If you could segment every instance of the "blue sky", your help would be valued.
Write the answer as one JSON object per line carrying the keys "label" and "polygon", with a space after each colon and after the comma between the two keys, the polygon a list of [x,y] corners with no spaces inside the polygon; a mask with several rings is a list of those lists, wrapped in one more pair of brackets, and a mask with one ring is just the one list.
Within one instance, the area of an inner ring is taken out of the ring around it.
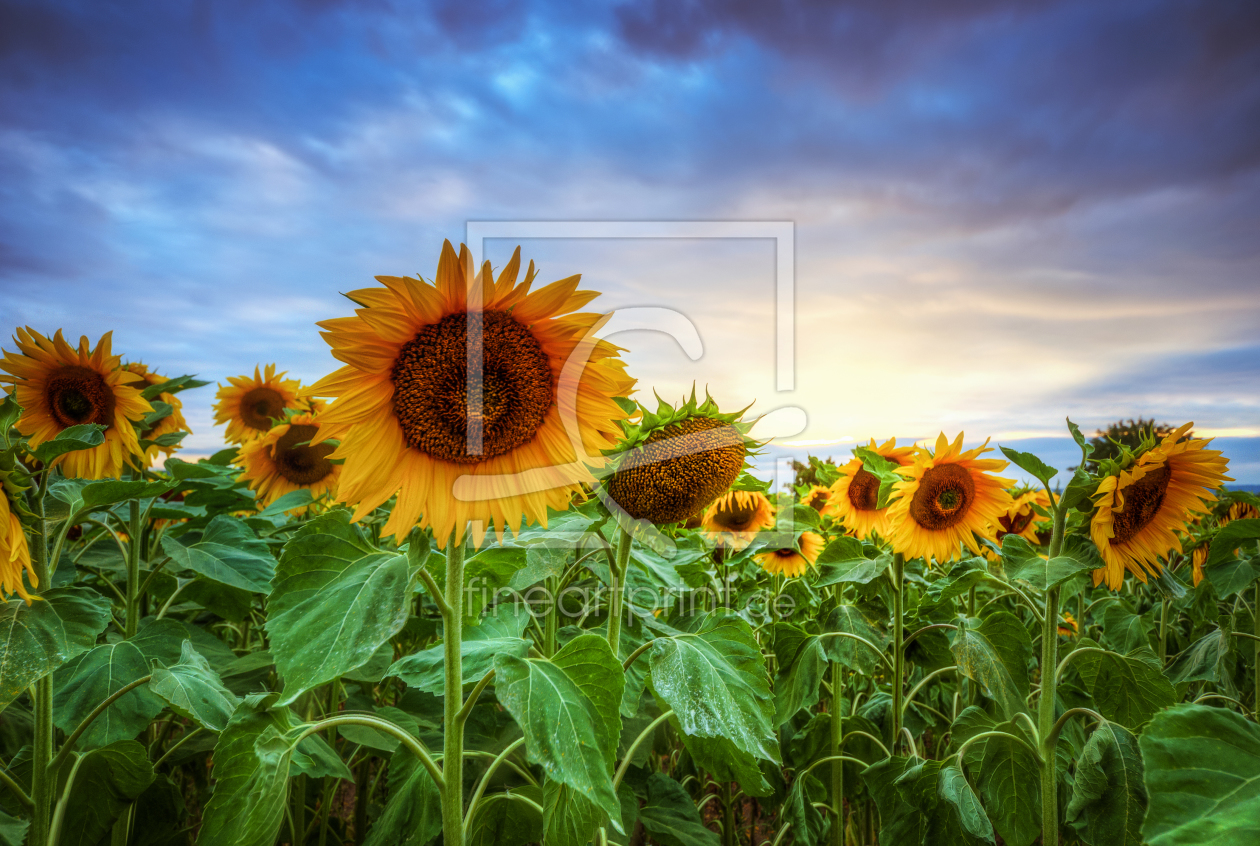
{"label": "blue sky", "polygon": [[[1260,483],[1260,5],[1248,2],[841,2],[674,0],[640,3],[396,2],[39,3],[0,2],[0,323],[93,336],[114,329],[116,349],[171,374],[195,372],[216,382],[272,360],[308,382],[335,366],[313,322],[350,313],[339,293],[370,284],[374,274],[433,274],[442,238],[461,240],[468,220],[793,220],[796,228],[796,391],[775,391],[771,241],[524,241],[549,280],[581,271],[604,308],[661,305],[687,314],[705,344],[694,363],[663,335],[637,331],[618,338],[642,386],[676,397],[697,381],[728,406],[805,408],[810,424],[786,448],[839,455],[853,439],[932,436],[939,430],[1037,445],[1071,463],[1061,423],[1068,414],[1088,431],[1118,417],[1151,416],[1225,437],[1239,481]],[[217,448],[209,388],[187,395],[191,452]],[[490,242],[487,256],[501,263],[513,244]]]}

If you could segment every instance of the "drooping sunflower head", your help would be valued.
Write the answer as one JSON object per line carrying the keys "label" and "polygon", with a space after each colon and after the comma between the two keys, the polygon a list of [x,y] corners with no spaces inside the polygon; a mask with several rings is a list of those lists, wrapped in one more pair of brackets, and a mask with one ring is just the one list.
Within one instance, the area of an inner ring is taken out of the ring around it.
{"label": "drooping sunflower head", "polygon": [[120,477],[124,468],[135,463],[140,451],[134,424],[153,409],[134,387],[127,385],[128,377],[119,367],[120,358],[111,354],[111,333],[106,333],[93,350],[84,335],[77,349],[68,346],[59,330],[50,340],[29,327],[18,329],[14,339],[19,351],[4,353],[0,383],[13,383],[15,398],[24,411],[16,426],[34,448],[72,426],[87,424],[104,425],[104,442],[93,448],[70,452],[53,461],[67,477],[94,479]]}
{"label": "drooping sunflower head", "polygon": [[[841,477],[831,486],[831,503],[836,507],[836,516],[842,520],[848,532],[862,540],[874,533],[886,538],[890,535],[886,508],[877,507],[881,479],[864,468],[862,459],[856,457],[840,468]],[[916,451],[915,446],[897,447],[895,438],[891,438],[880,446],[872,437],[868,449],[898,466],[907,466],[913,462]]]}
{"label": "drooping sunflower head", "polygon": [[5,456],[6,460],[0,459],[0,599],[6,600],[16,594],[30,606],[33,598],[24,582],[24,573],[29,580],[31,587],[39,587],[38,578],[32,564],[28,542],[17,513],[16,497],[21,488],[17,482],[18,474],[11,465],[11,456]]}
{"label": "drooping sunflower head", "polygon": [[834,493],[832,488],[819,485],[812,485],[809,490],[801,499],[801,504],[814,508],[822,517],[837,517],[839,510],[839,504],[834,499]]}
{"label": "drooping sunflower head", "polygon": [[760,443],[746,435],[753,423],[741,421],[742,411],[724,415],[708,394],[703,403],[698,402],[694,390],[689,400],[675,408],[661,400],[655,413],[640,405],[641,421],[626,427],[625,437],[616,448],[600,492],[633,519],[663,525],[686,521],[689,516],[706,508],[731,487]]}
{"label": "drooping sunflower head", "polygon": [[1218,519],[1217,523],[1219,527],[1224,527],[1234,520],[1245,519],[1255,519],[1260,518],[1260,513],[1254,505],[1244,502],[1231,502],[1227,510]]}
{"label": "drooping sunflower head", "polygon": [[[342,466],[329,459],[336,445],[318,441],[318,422],[316,417],[306,412],[299,412],[243,446],[240,453],[240,462],[244,469],[241,477],[256,493],[261,506],[266,506],[288,493],[302,489],[309,490],[313,499],[335,493]],[[303,513],[305,506],[290,513]]]}
{"label": "drooping sunflower head", "polygon": [[905,478],[894,485],[893,499],[888,508],[892,548],[905,556],[945,562],[960,556],[962,545],[979,555],[981,550],[978,538],[995,537],[999,516],[1006,513],[1013,501],[1007,490],[1014,481],[989,474],[1005,469],[1007,461],[978,457],[992,450],[985,445],[968,451],[962,451],[963,433],[950,443],[942,432],[937,440],[934,451],[921,450],[912,465],[899,468],[896,472]]}
{"label": "drooping sunflower head", "polygon": [[1145,583],[1148,574],[1158,574],[1162,569],[1160,559],[1173,551],[1181,552],[1179,533],[1193,514],[1209,511],[1208,503],[1216,500],[1214,490],[1227,480],[1228,461],[1220,451],[1205,449],[1211,440],[1186,437],[1193,424],[1187,424],[1165,436],[1162,442],[1141,452],[1128,466],[1112,463],[1096,488],[1090,534],[1105,564],[1105,581],[1113,591],[1121,588],[1126,568]]}
{"label": "drooping sunflower head", "polygon": [[298,399],[301,389],[299,381],[284,378],[285,372],[276,373],[276,364],[267,364],[261,372],[256,365],[254,376],[245,375],[229,377],[227,385],[220,385],[214,410],[216,425],[226,424],[225,439],[231,444],[244,444],[268,432],[277,420],[284,419],[286,411],[307,410],[307,405]]}
{"label": "drooping sunflower head", "polygon": [[1012,502],[1004,514],[998,516],[998,528],[996,534],[996,539],[1000,545],[1003,538],[1009,534],[1019,534],[1034,544],[1040,543],[1045,527],[1039,524],[1048,519],[1038,512],[1038,508],[1046,512],[1051,506],[1049,497],[1044,489],[1017,489],[1011,491]]}
{"label": "drooping sunflower head", "polygon": [[1193,550],[1191,554],[1193,586],[1197,588],[1204,578],[1203,568],[1207,561],[1210,548],[1208,544],[1203,544]]}
{"label": "drooping sunflower head", "polygon": [[[141,433],[144,439],[154,441],[165,435],[183,432],[191,434],[191,430],[182,414],[182,401],[174,394],[167,392],[160,392],[156,398],[171,407],[171,413],[161,418],[147,431]],[[125,374],[132,374],[127,383],[140,392],[152,386],[165,384],[169,380],[165,377],[149,370],[147,366],[140,362],[130,362],[121,366]],[[178,444],[168,445],[161,445],[154,443],[144,451],[144,462],[146,466],[153,465],[161,452],[170,457],[179,448]]]}
{"label": "drooping sunflower head", "polygon": [[1062,619],[1057,625],[1057,632],[1059,636],[1070,637],[1079,632],[1079,624],[1070,612],[1064,611],[1062,614]]}
{"label": "drooping sunflower head", "polygon": [[705,511],[701,524],[709,539],[715,544],[736,551],[745,549],[761,529],[774,527],[775,523],[775,513],[772,502],[759,490],[731,490],[717,498]]}
{"label": "drooping sunflower head", "polygon": [[603,464],[603,452],[616,444],[626,412],[616,400],[634,391],[616,346],[595,337],[608,316],[576,311],[598,296],[598,292],[578,291],[579,275],[531,291],[536,274],[532,261],[520,285],[520,248],[496,277],[487,261],[475,275],[470,252],[462,245],[458,256],[449,241],[443,246],[434,283],[403,277],[377,276],[383,287],[353,291],[347,296],[359,306],[355,316],[322,321],[323,335],[345,366],[312,386],[305,395],[338,398],[319,418],[320,438],[340,440],[334,457],[345,460],[336,498],[356,506],[356,520],[398,495],[385,531],[402,541],[416,524],[433,529],[439,541],[461,540],[468,525],[478,543],[491,523],[500,532],[519,529],[523,519],[546,525],[547,509],[566,510],[573,494],[594,481],[590,467]]}
{"label": "drooping sunflower head", "polygon": [[772,550],[756,554],[754,558],[762,569],[772,575],[781,573],[787,577],[801,577],[813,566],[824,545],[823,538],[815,533],[806,531],[799,536],[796,546]]}

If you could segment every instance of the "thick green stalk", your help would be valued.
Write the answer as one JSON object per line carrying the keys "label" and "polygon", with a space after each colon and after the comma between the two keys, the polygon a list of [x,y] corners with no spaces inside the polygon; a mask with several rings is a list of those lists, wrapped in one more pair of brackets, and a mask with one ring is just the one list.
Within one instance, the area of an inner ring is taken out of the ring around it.
{"label": "thick green stalk", "polygon": [[894,664],[892,684],[892,731],[889,747],[894,753],[901,740],[904,660],[903,584],[904,556],[896,552],[893,559],[892,569],[893,583],[893,615],[894,631],[893,636]]}
{"label": "thick green stalk", "polygon": [[[1059,588],[1046,591],[1042,631],[1041,682],[1038,728],[1042,758],[1041,786],[1042,808],[1042,846],[1059,846],[1057,780],[1054,727],[1056,722],[1056,682],[1059,604]],[[1061,500],[1055,506],[1053,529],[1049,552],[1051,560],[1059,555],[1062,549],[1066,510]]]}
{"label": "thick green stalk", "polygon": [[[49,836],[56,784],[55,774],[48,770],[54,753],[53,694],[53,680],[50,674],[34,683],[35,702],[31,798],[33,803],[32,818],[28,842],[32,846],[46,846]],[[38,535],[29,539],[32,564],[38,584],[34,589],[34,593],[42,593],[51,587],[47,539],[48,525],[45,519],[44,496],[48,480],[45,475],[35,499],[36,528]]]}
{"label": "thick green stalk", "polygon": [[735,823],[735,811],[732,796],[733,792],[730,782],[724,782],[721,788],[721,797],[723,804],[723,825],[722,842],[723,846],[737,846],[738,841]]}
{"label": "thick green stalk", "polygon": [[138,500],[132,499],[129,504],[129,535],[127,565],[125,631],[123,637],[130,638],[137,632],[140,613],[140,580],[141,520]]}
{"label": "thick green stalk", "polygon": [[[830,717],[831,739],[831,757],[837,757],[841,755],[843,737],[843,683],[842,666],[837,662],[831,662],[831,680],[832,696]],[[843,761],[836,760],[831,763],[831,784],[832,804],[836,815],[832,827],[832,846],[845,846],[844,786]]]}
{"label": "thick green stalk", "polygon": [[[1253,712],[1258,722],[1260,719],[1260,640],[1256,640],[1254,647],[1255,666],[1255,698],[1252,704]],[[1260,639],[1260,579],[1255,584],[1254,592],[1253,619],[1253,627],[1255,636]]]}
{"label": "thick green stalk", "polygon": [[559,592],[560,580],[553,576],[546,579],[547,594],[549,598],[548,608],[544,620],[544,640],[542,652],[548,659],[555,654],[557,648],[558,618],[560,613],[559,602]]}
{"label": "thick green stalk", "polygon": [[631,534],[627,529],[621,528],[619,537],[614,566],[611,573],[610,598],[608,622],[608,641],[614,655],[619,655],[619,643],[622,621],[625,576],[632,542]]}
{"label": "thick green stalk", "polygon": [[462,661],[461,651],[464,574],[464,547],[452,539],[448,544],[447,551],[443,642],[445,668],[443,773],[445,785],[442,793],[444,846],[463,846],[463,756],[464,724],[461,712],[463,704]]}

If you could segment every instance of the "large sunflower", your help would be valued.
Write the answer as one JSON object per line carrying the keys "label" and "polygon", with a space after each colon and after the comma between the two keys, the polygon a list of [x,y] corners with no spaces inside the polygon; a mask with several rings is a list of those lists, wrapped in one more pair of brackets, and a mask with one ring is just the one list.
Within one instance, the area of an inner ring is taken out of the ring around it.
{"label": "large sunflower", "polygon": [[756,554],[754,558],[764,571],[772,575],[780,573],[788,577],[799,577],[805,574],[809,568],[815,566],[816,559],[823,548],[824,542],[822,537],[812,532],[803,532],[799,538],[797,546],[778,549]]}
{"label": "large sunflower", "polygon": [[691,398],[676,409],[661,400],[655,413],[641,406],[642,417],[639,423],[627,427],[627,435],[620,445],[600,492],[632,518],[660,525],[683,522],[712,503],[736,481],[758,443],[746,435],[752,424],[739,421],[742,412],[723,414],[711,397],[699,404],[693,390]]}
{"label": "large sunflower", "polygon": [[241,478],[256,492],[261,505],[266,506],[288,493],[301,489],[309,490],[314,500],[328,493],[335,493],[342,466],[328,459],[336,445],[316,441],[319,420],[309,413],[299,413],[241,447],[240,462],[244,469]]}
{"label": "large sunflower", "polygon": [[244,444],[268,432],[276,420],[282,420],[288,410],[306,410],[310,407],[299,398],[301,388],[300,381],[284,378],[286,372],[276,373],[276,364],[267,364],[263,372],[256,366],[253,377],[245,375],[228,378],[229,385],[219,387],[214,408],[216,425],[227,424],[225,438],[229,443]]}
{"label": "large sunflower", "polygon": [[[862,540],[875,533],[885,538],[889,538],[889,526],[887,518],[887,508],[877,509],[880,478],[864,469],[861,458],[855,458],[840,468],[841,477],[831,486],[832,495],[829,504],[834,504],[837,518],[842,520],[848,532]],[[868,448],[886,459],[902,466],[912,463],[916,449],[913,445],[906,447],[897,447],[895,437],[878,446],[872,437]]]}
{"label": "large sunflower", "polygon": [[1034,505],[1047,511],[1051,506],[1049,496],[1044,489],[1034,489],[1021,492],[1012,491],[1012,501],[1006,512],[997,518],[998,526],[996,538],[1000,546],[1003,538],[1010,533],[1020,535],[1034,544],[1040,543],[1043,532],[1038,531],[1038,522],[1046,519],[1036,512]]}
{"label": "large sunflower", "polygon": [[38,587],[38,578],[32,564],[27,540],[21,524],[10,503],[7,485],[0,482],[0,597],[7,600],[14,593],[31,605],[32,598],[23,581],[23,573],[27,574],[32,587]]}
{"label": "large sunflower", "polygon": [[1206,512],[1217,496],[1212,492],[1227,478],[1228,461],[1220,451],[1204,449],[1211,440],[1184,437],[1193,425],[1188,423],[1165,437],[1160,444],[1142,453],[1128,469],[1116,469],[1103,477],[1094,495],[1094,514],[1091,520],[1091,536],[1106,565],[1095,577],[1103,577],[1112,590],[1120,589],[1126,568],[1145,583],[1148,574],[1158,574],[1162,568],[1159,559],[1172,551],[1182,551],[1182,545],[1177,533],[1194,513]]}
{"label": "large sunflower", "polygon": [[774,527],[775,521],[775,511],[768,498],[759,491],[732,490],[720,496],[705,512],[701,524],[709,539],[716,544],[734,550],[741,550],[748,546],[762,528]]}
{"label": "large sunflower", "polygon": [[[172,409],[171,413],[157,421],[151,430],[143,434],[146,440],[155,440],[164,435],[179,432],[193,433],[182,414],[182,402],[176,395],[163,391],[157,397],[160,402],[170,405]],[[140,378],[129,380],[130,386],[142,391],[151,386],[163,384],[169,380],[165,377],[150,371],[146,365],[140,362],[130,362],[122,366],[122,370]],[[178,445],[162,446],[154,444],[145,451],[144,457],[146,465],[153,465],[160,452],[170,456],[178,449]]]}
{"label": "large sunflower", "polygon": [[[398,494],[385,531],[401,541],[417,523],[432,528],[439,542],[461,540],[469,520],[478,543],[490,521],[501,531],[519,528],[523,518],[545,525],[548,507],[563,511],[582,484],[595,481],[588,466],[602,464],[602,452],[616,444],[626,413],[614,399],[634,390],[616,346],[593,337],[606,316],[574,312],[598,296],[598,292],[578,291],[579,275],[530,291],[536,273],[531,261],[524,282],[518,286],[519,248],[495,280],[488,262],[474,279],[468,249],[462,246],[458,257],[449,241],[443,245],[434,284],[411,278],[377,277],[384,287],[354,291],[347,296],[361,306],[354,316],[320,322],[334,355],[347,364],[304,393],[338,398],[319,418],[319,439],[338,439],[341,444],[332,457],[345,459],[337,499],[355,505],[358,519]],[[469,360],[480,358],[480,377],[469,380]],[[480,387],[480,409],[468,390],[469,382]]]}
{"label": "large sunflower", "polygon": [[999,518],[1010,508],[1012,500],[1006,489],[1014,484],[1012,480],[989,475],[1006,467],[1008,462],[998,459],[981,459],[979,455],[992,450],[986,445],[964,452],[962,432],[951,444],[941,432],[933,452],[921,450],[912,465],[896,469],[905,479],[894,484],[893,499],[887,511],[891,530],[889,539],[894,550],[908,557],[920,557],[944,562],[960,556],[960,546],[965,545],[976,555],[982,552],[976,535],[993,539]]}
{"label": "large sunflower", "polygon": [[0,377],[0,383],[13,383],[16,401],[24,410],[16,426],[34,449],[71,426],[93,423],[105,426],[103,443],[93,448],[70,452],[53,461],[67,477],[95,479],[120,477],[125,466],[134,465],[140,450],[133,422],[140,420],[153,409],[134,387],[127,385],[128,375],[119,369],[120,358],[111,354],[111,333],[106,333],[93,350],[84,335],[77,350],[66,344],[59,329],[51,340],[28,327],[18,329],[14,340],[21,353],[5,352],[0,367],[7,375]]}

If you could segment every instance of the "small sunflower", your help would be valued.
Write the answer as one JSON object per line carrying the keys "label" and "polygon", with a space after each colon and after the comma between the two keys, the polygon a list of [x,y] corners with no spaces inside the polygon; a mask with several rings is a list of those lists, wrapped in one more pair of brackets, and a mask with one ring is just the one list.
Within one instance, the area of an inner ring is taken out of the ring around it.
{"label": "small sunflower", "polygon": [[[887,517],[888,508],[877,509],[880,481],[878,477],[864,469],[862,460],[856,457],[840,468],[841,477],[831,486],[832,495],[829,502],[836,506],[836,516],[841,519],[849,532],[860,539],[865,539],[874,533],[886,538],[890,535]],[[916,450],[915,446],[897,447],[895,437],[878,446],[872,437],[868,448],[886,459],[903,467],[912,464]]]}
{"label": "small sunflower", "polygon": [[1006,512],[998,517],[998,528],[996,538],[1000,546],[1002,538],[1009,534],[1018,534],[1034,544],[1040,543],[1043,532],[1038,531],[1038,522],[1046,520],[1038,514],[1034,506],[1047,510],[1052,506],[1046,490],[1031,489],[1020,492],[1012,492],[1013,500]]}
{"label": "small sunflower", "polygon": [[24,584],[23,573],[27,575],[32,587],[38,587],[38,578],[32,564],[27,538],[18,517],[10,502],[9,479],[7,473],[0,482],[0,597],[6,600],[15,593],[30,605],[33,598]]}
{"label": "small sunflower", "polygon": [[1193,585],[1197,588],[1204,578],[1203,568],[1207,561],[1210,547],[1208,544],[1203,544],[1192,551],[1192,571]]}
{"label": "small sunflower", "polygon": [[1222,528],[1234,520],[1245,519],[1255,519],[1260,518],[1260,512],[1252,504],[1241,502],[1235,502],[1230,504],[1227,512],[1218,519],[1218,526]]}
{"label": "small sunflower", "polygon": [[95,447],[71,452],[53,460],[67,477],[94,479],[121,477],[124,467],[134,464],[140,451],[134,423],[153,410],[136,389],[126,384],[126,374],[119,369],[120,358],[111,354],[111,333],[106,333],[93,351],[84,335],[77,350],[66,344],[59,329],[50,340],[29,327],[18,329],[14,339],[20,353],[5,352],[0,368],[8,375],[0,377],[0,383],[13,383],[16,402],[25,410],[15,426],[27,438],[34,449],[71,426],[93,423],[105,426],[103,443]]}
{"label": "small sunflower", "polygon": [[807,493],[802,497],[801,504],[814,508],[822,517],[837,517],[839,510],[839,504],[834,499],[832,488],[818,485],[812,485]]}
{"label": "small sunflower", "polygon": [[701,524],[709,539],[716,544],[737,551],[746,548],[762,528],[769,528],[775,526],[775,511],[769,499],[761,491],[731,490],[721,496],[706,510]]}
{"label": "small sunflower", "polygon": [[[172,406],[172,412],[157,422],[150,431],[144,433],[144,439],[155,440],[163,435],[179,432],[193,433],[182,414],[182,402],[176,395],[163,391],[157,397],[159,401]],[[129,381],[130,386],[140,391],[154,385],[161,385],[169,380],[165,377],[150,371],[146,365],[140,362],[130,362],[122,366],[122,370],[138,377]],[[144,457],[146,466],[154,464],[159,454],[163,453],[169,457],[178,449],[178,445],[168,446],[161,446],[154,444],[145,451]]]}
{"label": "small sunflower", "polygon": [[1062,619],[1057,626],[1057,632],[1060,636],[1069,637],[1074,635],[1079,632],[1079,626],[1073,615],[1065,610],[1062,614]]}
{"label": "small sunflower", "polygon": [[1211,439],[1183,438],[1193,425],[1187,424],[1165,437],[1161,443],[1143,452],[1128,469],[1117,468],[1101,480],[1094,496],[1094,514],[1091,520],[1091,536],[1106,565],[1102,574],[1111,590],[1120,589],[1126,568],[1145,583],[1148,574],[1157,574],[1162,568],[1159,559],[1182,548],[1178,534],[1192,514],[1205,512],[1217,497],[1213,492],[1227,477],[1228,462],[1219,451],[1205,449]]}
{"label": "small sunflower", "polygon": [[[356,505],[356,520],[398,495],[384,532],[402,540],[416,524],[432,528],[439,542],[461,541],[469,521],[478,544],[490,522],[501,532],[519,529],[523,518],[546,526],[547,509],[566,510],[574,493],[595,480],[587,464],[602,464],[602,452],[616,445],[626,413],[616,400],[634,390],[616,346],[593,337],[607,316],[575,312],[599,295],[594,291],[577,291],[579,275],[530,291],[536,275],[532,261],[522,284],[516,284],[521,262],[519,247],[496,280],[488,262],[475,277],[467,247],[457,255],[449,241],[443,245],[434,283],[403,277],[377,276],[383,287],[353,291],[347,297],[361,306],[354,316],[320,322],[334,355],[347,364],[306,391],[306,395],[338,398],[319,418],[319,439],[337,439],[341,443],[332,457],[345,459],[336,499]],[[479,331],[470,350],[480,357],[481,408],[469,397],[470,315]]]}
{"label": "small sunflower", "polygon": [[823,548],[824,542],[822,537],[812,532],[803,532],[799,538],[797,546],[778,549],[756,554],[754,558],[764,571],[772,575],[781,573],[787,577],[799,577],[804,575],[811,567],[815,566],[816,559]]}
{"label": "small sunflower", "polygon": [[225,440],[229,443],[242,445],[269,431],[276,420],[283,420],[286,411],[310,409],[308,404],[299,399],[301,388],[300,381],[284,378],[286,372],[276,373],[276,364],[268,364],[262,372],[256,365],[253,377],[245,375],[228,378],[228,386],[220,385],[214,410],[216,425],[226,424]]}
{"label": "small sunflower", "polygon": [[[328,493],[335,494],[341,466],[328,459],[336,445],[317,441],[318,422],[315,416],[302,411],[241,448],[240,462],[244,469],[241,477],[257,494],[259,502],[265,507],[286,494],[301,489],[309,490],[314,500]],[[289,513],[302,513],[304,507]]]}
{"label": "small sunflower", "polygon": [[988,475],[1006,468],[1008,462],[997,459],[983,459],[978,456],[993,450],[986,445],[962,452],[963,433],[950,443],[942,432],[937,440],[934,452],[920,451],[913,465],[898,468],[897,472],[906,478],[894,484],[893,499],[888,508],[892,548],[908,557],[933,558],[942,563],[959,556],[962,544],[978,555],[982,550],[976,536],[993,539],[999,518],[1011,507],[1012,499],[1006,489],[1013,485],[1013,480]]}
{"label": "small sunflower", "polygon": [[684,522],[693,514],[704,509],[731,487],[747,464],[746,460],[758,444],[746,434],[753,424],[740,421],[741,412],[723,415],[711,397],[699,404],[693,390],[691,398],[676,409],[661,401],[655,413],[641,406],[642,419],[636,424],[627,426],[627,435],[618,447],[600,491],[632,518],[646,520],[656,525]]}

